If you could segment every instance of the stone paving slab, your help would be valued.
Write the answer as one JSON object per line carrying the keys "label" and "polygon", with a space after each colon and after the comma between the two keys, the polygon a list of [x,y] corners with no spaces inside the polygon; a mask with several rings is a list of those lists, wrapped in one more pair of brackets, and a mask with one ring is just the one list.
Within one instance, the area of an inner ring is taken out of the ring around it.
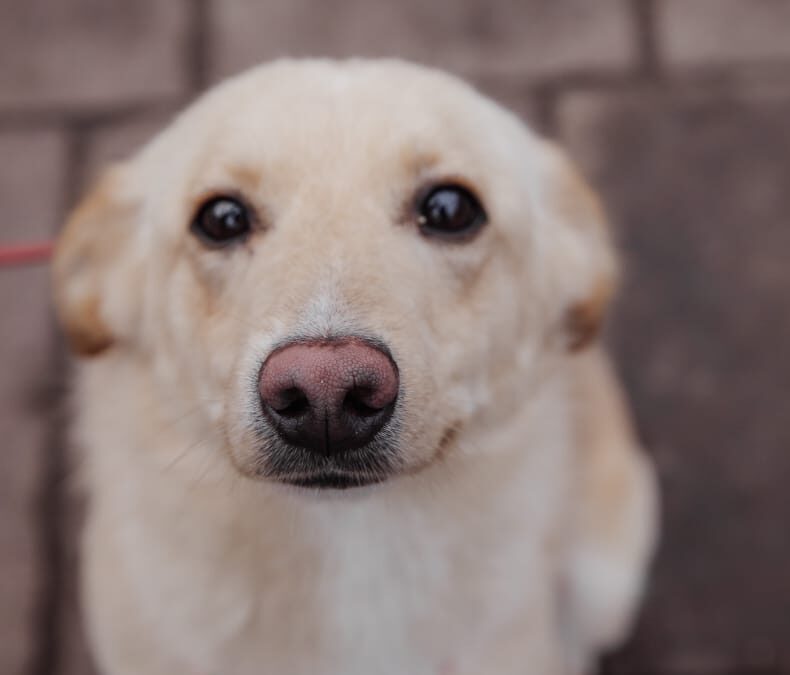
{"label": "stone paving slab", "polygon": [[60,107],[117,106],[137,101],[176,96],[184,94],[187,77],[184,45],[187,38],[189,0],[133,0],[0,0],[0,109],[21,110],[32,107]]}
{"label": "stone paving slab", "polygon": [[608,200],[628,259],[628,271],[611,337],[633,399],[641,430],[657,461],[662,478],[665,515],[662,548],[642,624],[624,662],[675,665],[726,663],[767,667],[790,663],[788,646],[790,582],[786,564],[790,557],[785,514],[789,512],[790,446],[790,312],[786,311],[790,288],[790,228],[786,227],[790,204],[790,82],[783,95],[741,97],[727,92],[705,96],[638,91],[617,96],[577,95],[564,101],[560,118],[565,137]]}
{"label": "stone paving slab", "polygon": [[86,139],[86,150],[83,171],[84,180],[83,191],[105,169],[115,163],[122,162],[130,158],[170,122],[176,113],[176,109],[169,111],[157,111],[117,123],[102,126],[90,133]]}
{"label": "stone paving slab", "polygon": [[212,51],[210,59],[211,78],[215,80],[265,60],[286,56],[396,56],[450,69],[467,75],[508,74],[520,79],[547,76],[571,70],[624,70],[631,65],[634,47],[629,7],[626,0],[594,2],[587,0],[526,0],[516,3],[505,0],[468,0],[464,2],[407,0],[395,3],[378,0],[348,0],[338,3],[309,0],[214,0],[210,7]]}
{"label": "stone paving slab", "polygon": [[[59,640],[57,645],[56,670],[52,675],[95,675],[95,670],[86,640],[79,598],[79,535],[81,531],[84,508],[84,496],[71,484],[65,496],[66,504],[60,523],[64,562],[63,576],[58,598],[59,616]],[[72,458],[71,467],[75,464]]]}
{"label": "stone paving slab", "polygon": [[790,61],[790,3],[786,0],[664,0],[657,4],[657,19],[658,39],[665,59],[670,66],[727,65],[777,59]]}
{"label": "stone paving slab", "polygon": [[[35,648],[33,628],[41,580],[39,500],[50,433],[48,423],[53,396],[49,391],[53,330],[49,306],[49,277],[45,266],[0,269],[0,381],[0,562],[0,674],[15,675],[23,673]],[[33,132],[17,134],[0,133],[0,203],[3,207],[0,219],[0,241],[6,242],[48,238],[54,229],[60,205],[65,167],[65,146],[61,136],[53,132]]]}

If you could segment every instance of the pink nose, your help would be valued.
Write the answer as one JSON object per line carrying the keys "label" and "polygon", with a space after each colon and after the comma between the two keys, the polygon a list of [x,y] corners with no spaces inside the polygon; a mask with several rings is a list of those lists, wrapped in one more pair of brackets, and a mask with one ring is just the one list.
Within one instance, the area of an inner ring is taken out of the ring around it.
{"label": "pink nose", "polygon": [[269,356],[260,372],[259,389],[264,413],[281,437],[290,444],[327,456],[361,447],[371,442],[390,418],[398,395],[399,378],[397,369],[389,354],[359,338],[345,338],[340,340],[299,342],[278,349]]}

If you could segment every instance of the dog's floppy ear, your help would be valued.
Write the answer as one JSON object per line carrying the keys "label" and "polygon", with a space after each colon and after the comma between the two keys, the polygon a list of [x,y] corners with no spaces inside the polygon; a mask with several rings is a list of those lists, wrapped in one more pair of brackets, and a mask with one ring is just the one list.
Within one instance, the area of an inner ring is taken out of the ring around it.
{"label": "dog's floppy ear", "polygon": [[546,143],[545,171],[541,198],[542,208],[551,221],[551,259],[553,286],[560,290],[561,301],[559,323],[563,339],[570,351],[580,351],[598,336],[606,311],[615,292],[619,275],[619,262],[610,235],[607,219],[599,199],[566,155],[551,143]]}
{"label": "dog's floppy ear", "polygon": [[134,292],[139,291],[129,273],[129,248],[138,209],[133,200],[122,195],[124,168],[119,166],[107,171],[72,213],[56,243],[52,269],[56,310],[72,349],[80,355],[95,355],[111,347],[120,337],[134,312]]}

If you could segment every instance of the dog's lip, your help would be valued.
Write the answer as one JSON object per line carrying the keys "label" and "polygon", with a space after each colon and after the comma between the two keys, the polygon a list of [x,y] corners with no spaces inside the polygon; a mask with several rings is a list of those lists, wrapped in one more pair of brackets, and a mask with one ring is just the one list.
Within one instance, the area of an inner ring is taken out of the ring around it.
{"label": "dog's lip", "polygon": [[295,476],[283,475],[275,477],[277,481],[296,487],[317,490],[345,490],[370,486],[385,481],[390,476],[382,474],[364,474],[342,471],[333,470],[329,471],[318,471],[309,474]]}

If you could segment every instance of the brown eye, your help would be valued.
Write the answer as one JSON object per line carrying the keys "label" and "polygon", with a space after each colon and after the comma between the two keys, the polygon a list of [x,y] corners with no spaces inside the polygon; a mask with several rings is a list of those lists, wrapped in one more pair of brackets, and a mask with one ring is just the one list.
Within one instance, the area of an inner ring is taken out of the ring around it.
{"label": "brown eye", "polygon": [[418,221],[422,233],[428,236],[461,240],[469,238],[479,230],[487,221],[487,216],[482,206],[476,197],[467,189],[457,185],[442,185],[432,189],[423,199],[418,207],[419,215]]}
{"label": "brown eye", "polygon": [[191,224],[191,231],[197,235],[203,242],[213,247],[224,246],[246,237],[251,229],[252,217],[247,207],[236,198],[222,196],[211,199],[202,205]]}

